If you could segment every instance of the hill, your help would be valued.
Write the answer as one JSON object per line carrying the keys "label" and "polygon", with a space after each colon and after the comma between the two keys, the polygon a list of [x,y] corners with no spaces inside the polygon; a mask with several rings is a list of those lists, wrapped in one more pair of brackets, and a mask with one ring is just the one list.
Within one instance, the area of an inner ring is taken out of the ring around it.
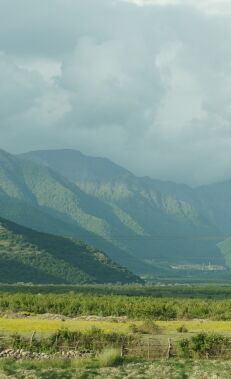
{"label": "hill", "polygon": [[[203,195],[204,189],[193,189],[185,185],[155,180],[147,177],[138,177],[107,159],[88,157],[72,150],[59,150],[55,151],[41,151],[28,153],[21,156],[13,156],[0,150],[0,213],[3,217],[43,232],[71,236],[84,241],[107,253],[111,259],[137,273],[160,277],[179,277],[183,275],[198,276],[198,270],[219,270],[219,274],[228,267],[226,256],[218,244],[224,240],[225,236],[220,221],[215,217],[216,209],[211,214],[212,205],[206,203],[210,196]],[[215,206],[219,206],[219,198]]]}
{"label": "hill", "polygon": [[126,227],[110,206],[98,199],[83,191],[77,186],[56,172],[47,167],[13,156],[1,150],[0,155],[0,215],[10,220],[28,227],[32,227],[39,231],[72,236],[91,244],[108,253],[112,259],[128,267],[132,270],[143,269],[144,263],[140,260],[131,255],[129,251],[119,241],[112,239],[116,235],[127,234],[128,232]]}
{"label": "hill", "polygon": [[111,261],[105,254],[93,247],[73,238],[67,238],[38,232],[21,226],[0,218],[0,279],[2,283],[28,282],[37,283],[73,283],[112,283],[119,282],[123,283],[138,282],[142,282],[139,278],[131,273],[126,269]]}
{"label": "hill", "polygon": [[[120,220],[123,225],[127,227],[127,231],[124,235],[124,230],[120,230],[120,234],[124,248],[137,258],[142,260],[155,270],[157,266],[168,269],[173,265],[190,265],[194,264],[207,265],[211,264],[225,266],[225,259],[217,244],[221,241],[224,231],[215,215],[217,208],[211,217],[211,202],[206,204],[207,194],[202,197],[202,189],[193,189],[186,185],[156,180],[146,177],[138,177],[110,161],[102,158],[87,157],[77,151],[69,150],[51,150],[49,151],[38,151],[22,154],[23,158],[46,166],[65,176],[85,192],[110,207]],[[113,227],[115,222],[111,218],[110,223]],[[113,228],[113,237],[117,232]]]}

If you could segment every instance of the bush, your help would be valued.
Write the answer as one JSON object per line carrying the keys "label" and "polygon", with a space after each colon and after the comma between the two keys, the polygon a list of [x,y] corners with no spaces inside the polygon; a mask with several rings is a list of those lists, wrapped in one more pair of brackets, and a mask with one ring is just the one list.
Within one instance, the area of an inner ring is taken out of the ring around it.
{"label": "bush", "polygon": [[129,327],[130,332],[133,333],[139,333],[139,329],[136,324],[130,324]]}
{"label": "bush", "polygon": [[161,332],[161,330],[159,326],[152,320],[147,320],[143,322],[143,324],[138,327],[137,328],[137,332],[139,332],[143,334],[160,334]]}
{"label": "bush", "polygon": [[191,337],[191,339],[184,339],[178,342],[179,346],[180,355],[186,358],[199,358],[220,357],[225,357],[226,353],[226,350],[231,348],[231,340],[223,335],[215,334],[208,334],[203,332]]}
{"label": "bush", "polygon": [[183,325],[181,325],[181,326],[177,328],[177,332],[182,333],[187,333],[188,331],[188,329]]}
{"label": "bush", "polygon": [[102,367],[109,367],[117,365],[121,363],[122,361],[120,349],[116,348],[108,347],[110,348],[105,348],[97,357],[98,362],[99,360],[99,366]]}
{"label": "bush", "polygon": [[47,338],[39,339],[34,338],[33,342],[29,339],[18,334],[11,335],[7,348],[20,349],[27,351],[35,351],[39,352],[52,353],[57,352],[61,350],[68,350],[74,348],[78,350],[90,350],[96,352],[102,350],[104,346],[108,346],[109,345],[115,347],[125,346],[129,344],[134,341],[135,337],[134,336],[117,333],[106,333],[100,329],[94,327],[88,331],[84,332],[78,331],[71,331],[67,329],[63,329],[59,330],[48,337]]}

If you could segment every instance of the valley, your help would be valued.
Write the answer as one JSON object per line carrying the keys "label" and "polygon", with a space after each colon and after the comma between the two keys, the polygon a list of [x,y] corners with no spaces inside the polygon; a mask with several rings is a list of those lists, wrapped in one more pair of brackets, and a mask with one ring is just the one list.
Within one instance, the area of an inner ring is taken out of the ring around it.
{"label": "valley", "polygon": [[[15,157],[1,150],[0,157],[0,216],[20,224],[42,232],[73,237],[93,246],[106,253],[114,261],[143,277],[162,280],[166,278],[187,278],[192,281],[196,280],[199,267],[214,267],[214,270],[202,270],[206,280],[228,280],[231,257],[229,230],[231,219],[231,209],[229,209],[229,182],[201,187],[193,189],[185,185],[155,180],[147,177],[137,177],[127,170],[104,158],[89,157],[77,151],[71,150],[49,150],[32,152]],[[220,204],[216,191],[222,191]]]}

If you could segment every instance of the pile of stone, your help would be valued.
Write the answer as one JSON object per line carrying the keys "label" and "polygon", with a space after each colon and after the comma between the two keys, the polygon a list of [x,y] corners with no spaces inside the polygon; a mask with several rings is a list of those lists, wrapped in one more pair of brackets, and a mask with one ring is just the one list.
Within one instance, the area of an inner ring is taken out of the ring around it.
{"label": "pile of stone", "polygon": [[31,352],[25,351],[21,349],[15,350],[11,349],[7,349],[0,352],[0,359],[4,358],[15,359],[13,360],[26,359],[51,359],[56,357],[69,358],[85,358],[90,357],[94,354],[92,352],[88,350],[80,351],[73,351],[75,350],[69,351],[61,351],[56,353],[50,354],[45,353]]}

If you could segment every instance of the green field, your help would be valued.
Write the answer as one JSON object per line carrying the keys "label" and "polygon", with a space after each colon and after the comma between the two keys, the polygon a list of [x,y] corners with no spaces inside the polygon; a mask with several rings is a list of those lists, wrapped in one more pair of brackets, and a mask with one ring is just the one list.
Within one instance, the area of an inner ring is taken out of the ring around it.
{"label": "green field", "polygon": [[191,298],[214,299],[231,299],[231,284],[222,283],[200,284],[171,284],[175,282],[173,281],[169,284],[159,283],[147,283],[146,285],[134,284],[101,284],[61,285],[38,285],[19,283],[9,285],[0,283],[0,293],[5,292],[9,293],[48,294],[52,293],[57,294],[74,293],[109,294],[134,296],[157,297],[163,297],[184,298],[188,299]]}
{"label": "green field", "polygon": [[[47,285],[41,286],[18,284],[18,285],[0,285],[0,352],[7,348],[17,350],[42,352],[53,354],[62,350],[79,349],[92,351],[92,358],[55,358],[35,360],[16,360],[0,358],[0,378],[125,378],[143,378],[172,379],[231,378],[231,365],[229,360],[231,356],[231,285],[178,285],[174,286],[162,285],[110,285],[106,286],[100,285]],[[111,347],[118,350],[116,360],[111,360],[107,357]],[[169,359],[166,359],[170,340],[171,347]],[[189,346],[189,350],[183,348],[179,346]],[[101,357],[106,354],[106,360]]]}
{"label": "green field", "polygon": [[[107,316],[125,316],[130,319],[139,320],[151,318],[155,320],[159,320],[206,319],[221,321],[231,320],[231,300],[229,295],[224,296],[219,293],[219,299],[215,300],[212,295],[205,294],[204,298],[187,298],[185,294],[183,298],[171,297],[154,297],[154,295],[145,296],[141,296],[129,294],[119,294],[97,293],[97,287],[94,292],[87,291],[83,292],[68,291],[67,293],[57,293],[57,286],[46,287],[44,293],[38,292],[41,287],[31,287],[35,293],[29,293],[30,287],[24,287],[27,291],[21,292],[21,287],[13,286],[9,292],[0,292],[0,311],[2,314],[9,313],[26,312],[38,314],[51,313],[71,317],[90,315]],[[182,285],[182,294],[185,288]],[[141,291],[145,291],[144,287]]]}

